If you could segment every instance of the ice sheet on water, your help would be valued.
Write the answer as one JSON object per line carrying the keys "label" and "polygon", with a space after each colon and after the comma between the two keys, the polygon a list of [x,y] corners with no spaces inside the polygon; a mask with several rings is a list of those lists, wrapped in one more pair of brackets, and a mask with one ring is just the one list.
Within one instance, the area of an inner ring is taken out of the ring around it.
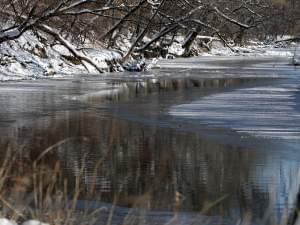
{"label": "ice sheet on water", "polygon": [[187,104],[173,106],[168,113],[173,116],[185,118],[193,120],[197,120],[212,127],[216,127],[229,128],[239,133],[252,135],[257,137],[283,139],[295,140],[300,140],[300,120],[299,99],[295,96],[299,95],[299,86],[296,84],[288,84],[290,85],[269,86],[239,89],[234,91],[216,94],[202,98],[204,99]]}

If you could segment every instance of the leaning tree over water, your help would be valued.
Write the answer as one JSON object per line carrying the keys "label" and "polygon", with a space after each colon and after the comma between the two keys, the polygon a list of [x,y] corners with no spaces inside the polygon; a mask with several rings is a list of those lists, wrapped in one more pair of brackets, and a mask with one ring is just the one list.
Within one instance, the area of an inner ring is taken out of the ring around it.
{"label": "leaning tree over water", "polygon": [[228,47],[227,40],[233,40],[237,45],[242,45],[248,37],[266,37],[292,33],[299,29],[299,3],[294,0],[215,0],[208,1],[192,0],[34,0],[3,0],[0,4],[0,22],[1,26],[0,33],[0,44],[12,40],[17,39],[27,31],[32,30],[46,33],[62,44],[75,56],[81,60],[94,64],[91,60],[74,49],[68,41],[75,43],[83,43],[87,40],[94,42],[103,43],[108,47],[115,47],[117,38],[126,38],[130,40],[131,45],[124,55],[124,61],[134,52],[143,52],[165,37],[179,34],[186,37],[183,46],[188,53],[191,45],[199,34],[219,37]]}

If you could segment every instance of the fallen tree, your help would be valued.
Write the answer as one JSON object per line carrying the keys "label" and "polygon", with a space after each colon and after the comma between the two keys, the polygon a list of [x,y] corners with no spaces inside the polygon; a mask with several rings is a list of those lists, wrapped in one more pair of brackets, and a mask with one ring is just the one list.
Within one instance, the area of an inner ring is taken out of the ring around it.
{"label": "fallen tree", "polygon": [[[267,29],[270,34],[273,26],[279,28],[278,20],[284,17],[285,21],[296,20],[297,9],[292,10],[287,3],[280,3],[269,0],[254,1],[224,0],[201,1],[197,0],[134,0],[130,1],[124,0],[66,0],[41,0],[37,1],[27,0],[18,1],[4,0],[0,3],[0,23],[2,27],[0,31],[0,44],[20,38],[27,30],[39,30],[45,32],[68,49],[83,65],[87,63],[91,65],[99,72],[103,72],[94,61],[76,49],[73,45],[82,45],[86,43],[99,43],[110,48],[116,48],[118,38],[127,39],[128,43],[127,49],[123,50],[123,62],[127,61],[134,54],[142,54],[161,42],[169,35],[176,34],[186,38],[182,44],[184,55],[189,55],[190,49],[198,35],[217,37],[229,48],[228,40],[233,40],[236,45],[243,45],[245,39],[268,36]],[[279,13],[281,9],[292,13],[291,19]],[[175,40],[172,38],[169,45]],[[210,48],[203,43],[205,48]]]}

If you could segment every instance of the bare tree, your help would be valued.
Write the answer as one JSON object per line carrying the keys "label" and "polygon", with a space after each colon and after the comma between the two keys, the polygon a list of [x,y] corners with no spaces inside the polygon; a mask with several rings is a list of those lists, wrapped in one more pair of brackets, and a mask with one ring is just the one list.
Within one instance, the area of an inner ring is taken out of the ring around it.
{"label": "bare tree", "polygon": [[[0,27],[0,43],[17,39],[29,30],[38,30],[46,33],[66,47],[75,57],[92,65],[100,72],[96,64],[69,45],[68,41],[80,43],[88,39],[104,43],[113,48],[118,37],[122,36],[132,41],[129,49],[124,55],[124,62],[135,52],[140,53],[152,48],[156,42],[163,40],[167,36],[175,33],[186,37],[182,46],[185,50],[185,54],[188,55],[191,47],[199,34],[219,37],[229,48],[228,40],[233,40],[237,45],[242,45],[247,38],[276,36],[282,34],[291,34],[299,29],[299,17],[300,11],[298,2],[294,0],[220,0],[201,1],[197,0],[1,0],[0,5],[0,24],[4,27]],[[132,31],[133,35],[126,35]],[[143,40],[146,35],[148,40]]]}

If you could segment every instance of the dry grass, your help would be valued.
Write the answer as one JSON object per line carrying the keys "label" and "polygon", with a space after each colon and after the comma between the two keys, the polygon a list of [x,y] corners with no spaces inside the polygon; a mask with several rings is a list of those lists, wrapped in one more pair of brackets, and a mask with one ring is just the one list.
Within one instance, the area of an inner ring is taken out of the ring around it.
{"label": "dry grass", "polygon": [[[40,154],[35,161],[20,164],[18,157],[18,153],[14,151],[8,146],[3,158],[0,162],[0,216],[21,222],[31,219],[36,219],[54,225],[89,225],[96,224],[99,220],[99,216],[104,210],[107,216],[103,224],[109,225],[113,224],[113,218],[118,200],[118,194],[116,195],[111,208],[100,207],[96,209],[87,209],[79,211],[76,207],[83,189],[80,180],[85,168],[84,164],[81,165],[81,169],[78,176],[72,181],[66,179],[62,172],[61,164],[59,162],[49,163],[42,163],[47,157],[48,152],[55,150],[55,146],[52,146]],[[140,225],[145,224],[144,219],[147,213],[149,201],[149,197],[146,193],[145,195],[137,199],[132,209],[128,209],[128,213],[125,217],[122,224],[130,225],[135,224]],[[218,199],[205,205],[198,215],[192,220],[191,224],[207,224],[207,220],[201,223],[201,215],[205,215],[224,201],[229,196],[225,195]],[[179,211],[175,211],[174,217],[164,224],[171,225],[182,224],[179,222],[181,201],[184,201],[184,196],[176,192],[176,204]],[[235,224],[247,225],[252,223],[252,219],[251,212]],[[92,198],[95,193],[96,185],[96,178],[93,185],[90,185],[90,190],[83,190],[87,196]],[[101,159],[95,166],[93,177],[97,177],[97,171],[103,161]],[[272,224],[288,224],[285,219],[280,221],[272,221]],[[270,212],[265,215],[264,222],[270,221],[270,215],[272,210],[270,208]]]}
{"label": "dry grass", "polygon": [[[81,170],[78,176],[72,181],[67,180],[62,173],[62,169],[59,162],[43,164],[43,160],[47,158],[47,154],[55,149],[59,143],[54,146],[49,147],[39,155],[35,161],[19,164],[18,153],[8,147],[5,155],[0,162],[0,216],[21,222],[31,219],[36,219],[54,225],[71,225],[78,224],[83,225],[87,224],[92,225],[99,221],[99,215],[104,209],[107,216],[103,224],[109,225],[113,224],[113,218],[118,200],[118,194],[116,195],[111,208],[100,207],[92,210],[86,209],[79,212],[76,208],[82,189],[80,181],[85,167],[85,164],[81,165]],[[149,196],[146,194],[136,200],[132,209],[128,210],[128,214],[124,218],[123,224],[143,224],[145,215],[146,215]],[[203,212],[207,212],[226,198],[225,196],[210,204],[203,209]],[[84,190],[89,197],[93,197],[96,185],[90,185],[90,190]],[[174,217],[170,219],[167,224],[177,224],[178,215],[175,211]],[[102,162],[101,160],[95,165],[94,173],[96,173]]]}
{"label": "dry grass", "polygon": [[103,208],[91,211],[87,210],[82,212],[76,210],[76,206],[82,189],[80,181],[84,166],[82,164],[80,174],[71,182],[63,176],[60,163],[56,162],[51,165],[41,163],[43,158],[51,149],[46,149],[34,162],[20,163],[17,155],[19,154],[8,147],[3,158],[0,162],[0,217],[8,218],[20,222],[28,220],[33,218],[42,221],[46,222],[52,225],[95,224],[97,215]]}

